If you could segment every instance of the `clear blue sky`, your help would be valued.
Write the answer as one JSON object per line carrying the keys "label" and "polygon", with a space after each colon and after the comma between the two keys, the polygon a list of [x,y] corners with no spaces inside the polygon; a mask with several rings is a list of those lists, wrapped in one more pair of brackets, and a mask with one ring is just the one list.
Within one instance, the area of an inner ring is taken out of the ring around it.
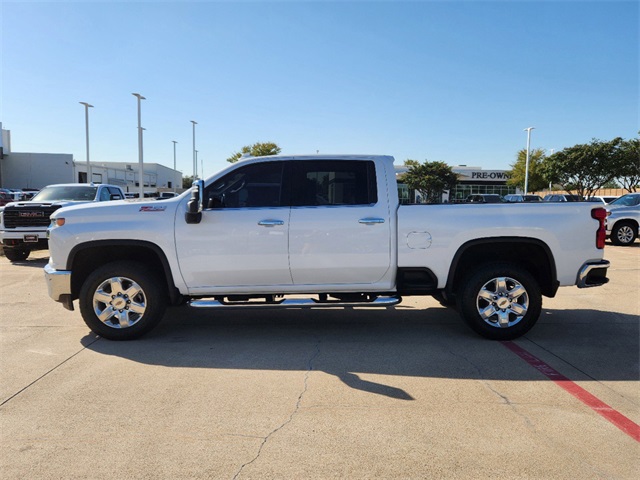
{"label": "clear blue sky", "polygon": [[177,140],[178,170],[192,174],[192,123],[196,119],[196,146],[207,176],[226,165],[225,159],[244,145],[260,141],[276,141],[285,154],[314,153],[365,153],[394,155],[398,164],[408,158],[478,166],[487,169],[507,169],[526,142],[525,127],[534,126],[531,148],[560,149],[593,139],[634,138],[639,130],[639,5],[638,1],[566,2],[541,1],[287,2],[13,2],[2,0],[2,79],[0,121],[12,134],[12,150],[20,152],[72,153],[77,161],[85,161],[85,116],[81,101],[90,102],[90,160],[137,162],[137,103],[131,92],[143,94],[144,160],[173,167],[173,140]]}

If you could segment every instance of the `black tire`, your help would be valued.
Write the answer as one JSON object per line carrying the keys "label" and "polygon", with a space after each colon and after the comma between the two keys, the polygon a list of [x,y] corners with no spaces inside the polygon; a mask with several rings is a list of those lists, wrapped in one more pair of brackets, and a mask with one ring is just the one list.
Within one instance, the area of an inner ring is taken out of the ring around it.
{"label": "black tire", "polygon": [[457,309],[457,301],[455,296],[448,294],[443,291],[439,291],[432,295],[434,299],[436,299],[443,307]]}
{"label": "black tire", "polygon": [[613,244],[619,246],[629,246],[633,244],[637,236],[637,232],[638,228],[633,223],[629,222],[622,221],[616,223],[613,228],[610,237]]}
{"label": "black tire", "polygon": [[137,338],[147,333],[159,323],[165,313],[167,302],[167,295],[161,279],[152,271],[142,263],[118,261],[104,265],[93,272],[87,277],[81,288],[79,298],[79,307],[84,321],[91,330],[102,337],[112,340],[129,340]]}
{"label": "black tire", "polygon": [[4,252],[7,259],[12,262],[23,261],[27,259],[30,253],[30,250],[25,248],[12,248],[4,247]]}
{"label": "black tire", "polygon": [[[510,340],[521,336],[530,330],[535,324],[540,316],[542,305],[542,299],[538,283],[528,271],[516,265],[507,263],[499,264],[486,264],[479,267],[463,281],[458,297],[458,306],[462,319],[475,331],[486,338],[494,340]],[[501,320],[505,322],[503,326],[499,325]],[[480,312],[484,312],[484,318]]]}

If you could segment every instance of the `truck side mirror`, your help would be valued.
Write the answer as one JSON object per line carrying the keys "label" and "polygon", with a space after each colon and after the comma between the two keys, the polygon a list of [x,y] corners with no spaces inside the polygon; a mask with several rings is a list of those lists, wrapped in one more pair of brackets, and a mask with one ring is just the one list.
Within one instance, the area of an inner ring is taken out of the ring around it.
{"label": "truck side mirror", "polygon": [[192,187],[191,197],[187,204],[187,210],[185,214],[185,221],[189,224],[195,224],[200,223],[202,216],[203,204],[204,182],[201,180],[195,180]]}

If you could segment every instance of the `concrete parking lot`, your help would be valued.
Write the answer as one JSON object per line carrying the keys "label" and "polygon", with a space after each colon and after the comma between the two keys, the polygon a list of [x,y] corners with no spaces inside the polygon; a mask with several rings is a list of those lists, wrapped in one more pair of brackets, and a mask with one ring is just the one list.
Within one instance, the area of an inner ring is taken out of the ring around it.
{"label": "concrete parking lot", "polygon": [[0,384],[0,467],[3,479],[46,478],[139,479],[373,478],[540,479],[636,479],[640,468],[640,330],[640,243],[630,248],[607,246],[605,255],[612,263],[609,285],[593,289],[562,288],[555,299],[545,299],[540,323],[524,338],[506,343],[485,341],[461,323],[456,312],[442,307],[432,299],[408,298],[394,309],[205,311],[183,307],[170,309],[159,327],[138,342],[112,342],[94,336],[84,324],[78,311],[70,312],[48,299],[42,271],[48,252],[40,252],[14,266],[0,256],[0,349],[2,364]]}

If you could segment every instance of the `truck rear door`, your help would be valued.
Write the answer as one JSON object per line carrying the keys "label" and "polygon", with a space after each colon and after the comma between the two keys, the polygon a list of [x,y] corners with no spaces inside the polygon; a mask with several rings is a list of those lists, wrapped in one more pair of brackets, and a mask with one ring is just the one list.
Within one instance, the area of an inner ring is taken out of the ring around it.
{"label": "truck rear door", "polygon": [[391,225],[387,199],[379,199],[375,163],[368,160],[295,160],[291,166],[291,208],[289,232],[289,264],[294,285],[372,284],[381,280],[390,267],[391,259]]}

